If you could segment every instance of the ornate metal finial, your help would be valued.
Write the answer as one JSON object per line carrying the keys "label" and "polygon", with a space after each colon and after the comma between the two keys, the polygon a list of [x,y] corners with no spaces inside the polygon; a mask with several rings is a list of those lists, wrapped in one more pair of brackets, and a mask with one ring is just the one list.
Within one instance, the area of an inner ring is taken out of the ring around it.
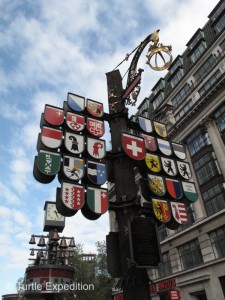
{"label": "ornate metal finial", "polygon": [[[165,46],[161,43],[159,43],[159,31],[161,30],[157,30],[157,31],[151,34],[150,38],[150,42],[153,42],[153,46],[152,44],[150,45],[148,50],[148,54],[146,55],[147,59],[146,63],[154,70],[159,71],[163,70],[168,69],[172,62],[172,53],[171,55],[172,47],[170,46]],[[168,56],[168,60],[166,61],[162,53],[164,52]],[[158,55],[160,56],[161,60],[161,66],[158,65]],[[154,55],[155,57],[155,62],[154,66],[151,62]]]}
{"label": "ornate metal finial", "polygon": [[[118,66],[124,61],[127,60],[130,55],[135,51],[135,53],[128,71],[128,76],[126,89],[123,97],[129,105],[136,105],[137,97],[141,89],[140,84],[141,78],[137,71],[137,67],[138,61],[144,49],[148,44],[152,42],[149,47],[147,56],[147,64],[154,70],[159,71],[163,70],[168,69],[172,62],[172,53],[171,55],[172,47],[170,46],[165,46],[161,43],[159,43],[159,29],[158,29],[147,37],[144,41],[141,42],[139,46],[134,49]],[[153,57],[155,57],[155,63],[152,62]],[[167,58],[163,56],[166,54]]]}

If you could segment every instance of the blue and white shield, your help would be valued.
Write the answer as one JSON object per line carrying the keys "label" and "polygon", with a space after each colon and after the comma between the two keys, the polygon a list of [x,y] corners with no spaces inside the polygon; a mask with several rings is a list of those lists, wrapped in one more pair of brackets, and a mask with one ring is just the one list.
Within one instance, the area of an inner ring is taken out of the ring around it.
{"label": "blue and white shield", "polygon": [[79,112],[83,111],[85,107],[85,98],[81,96],[75,94],[69,93],[68,92],[67,99],[67,103],[69,108],[74,111]]}
{"label": "blue and white shield", "polygon": [[147,118],[139,116],[138,118],[139,124],[139,125],[143,131],[148,132],[146,133],[151,133],[153,131],[152,124],[151,120]]}
{"label": "blue and white shield", "polygon": [[159,149],[161,153],[165,155],[170,156],[172,155],[172,151],[171,146],[169,141],[159,138],[157,138],[158,146]]}
{"label": "blue and white shield", "polygon": [[93,161],[87,161],[87,175],[90,181],[95,184],[99,185],[103,185],[106,182],[107,178],[107,171],[106,166],[105,164]]}

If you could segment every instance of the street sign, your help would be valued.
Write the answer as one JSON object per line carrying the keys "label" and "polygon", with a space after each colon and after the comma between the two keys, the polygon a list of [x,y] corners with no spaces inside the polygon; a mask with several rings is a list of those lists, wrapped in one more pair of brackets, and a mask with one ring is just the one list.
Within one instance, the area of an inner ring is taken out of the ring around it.
{"label": "street sign", "polygon": [[130,134],[124,133],[123,132],[122,137],[123,148],[126,154],[133,159],[138,160],[143,160],[145,157],[145,147],[144,140],[142,137],[138,137]]}

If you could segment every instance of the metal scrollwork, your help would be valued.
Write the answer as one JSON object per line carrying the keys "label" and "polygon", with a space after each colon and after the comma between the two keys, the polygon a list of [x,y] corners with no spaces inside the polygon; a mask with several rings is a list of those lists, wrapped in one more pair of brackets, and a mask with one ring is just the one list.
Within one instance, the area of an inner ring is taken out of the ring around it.
{"label": "metal scrollwork", "polygon": [[[146,64],[148,64],[153,70],[160,71],[167,69],[168,69],[172,62],[172,53],[171,55],[172,47],[170,46],[164,46],[163,44],[159,44],[156,46],[152,46],[152,44],[149,48],[149,51],[147,55],[146,54],[147,59]],[[162,66],[159,66],[158,63],[158,59],[159,55],[163,63]],[[166,53],[168,60],[165,59],[163,53]],[[155,64],[152,63],[153,57],[155,57]]]}

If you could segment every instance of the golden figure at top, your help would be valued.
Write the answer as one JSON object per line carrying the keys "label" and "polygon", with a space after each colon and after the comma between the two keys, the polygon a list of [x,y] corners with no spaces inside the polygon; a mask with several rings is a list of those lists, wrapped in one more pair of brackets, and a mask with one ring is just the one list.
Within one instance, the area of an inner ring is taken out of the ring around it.
{"label": "golden figure at top", "polygon": [[154,44],[150,46],[155,48],[155,46],[156,48],[159,41],[159,32],[160,30],[159,29],[157,30],[153,33],[152,33],[150,37],[150,41],[154,42],[152,43]]}
{"label": "golden figure at top", "polygon": [[[172,62],[172,54],[171,56],[172,47],[170,46],[166,46],[161,43],[159,43],[159,32],[160,30],[159,29],[150,35],[150,37],[149,41],[154,43],[149,45],[148,54],[146,55],[147,59],[146,63],[154,70],[159,71],[163,70],[168,69]],[[154,55],[155,59],[154,66],[151,61]],[[167,57],[167,61],[164,56],[166,53]],[[158,60],[158,56],[161,60],[161,61]]]}

